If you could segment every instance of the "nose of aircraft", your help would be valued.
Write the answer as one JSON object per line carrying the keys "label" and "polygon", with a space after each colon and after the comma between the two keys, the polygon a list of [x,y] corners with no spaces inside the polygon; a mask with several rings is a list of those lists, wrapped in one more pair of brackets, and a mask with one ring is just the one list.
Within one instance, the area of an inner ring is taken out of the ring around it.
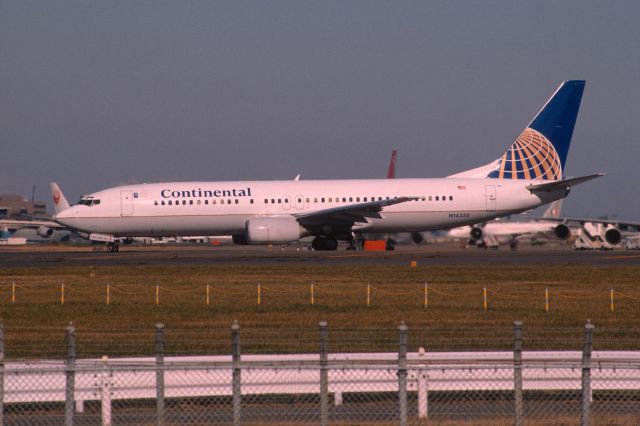
{"label": "nose of aircraft", "polygon": [[76,216],[73,207],[71,207],[54,214],[53,217],[54,220],[65,225],[70,225],[69,221]]}

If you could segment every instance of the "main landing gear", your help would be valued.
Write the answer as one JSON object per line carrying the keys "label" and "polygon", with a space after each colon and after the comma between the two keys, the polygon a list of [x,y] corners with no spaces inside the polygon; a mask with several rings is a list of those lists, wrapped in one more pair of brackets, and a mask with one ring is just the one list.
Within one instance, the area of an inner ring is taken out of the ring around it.
{"label": "main landing gear", "polygon": [[365,239],[360,236],[352,236],[352,237],[349,241],[349,246],[348,244],[347,250],[359,251],[364,249]]}
{"label": "main landing gear", "polygon": [[518,240],[516,238],[512,238],[510,241],[510,249],[512,250],[516,250],[518,247]]}
{"label": "main landing gear", "polygon": [[331,237],[318,236],[313,239],[312,244],[312,248],[317,251],[332,251],[337,250],[338,242],[335,238]]}
{"label": "main landing gear", "polygon": [[118,252],[119,250],[119,245],[115,243],[111,242],[108,242],[107,245],[107,252]]}

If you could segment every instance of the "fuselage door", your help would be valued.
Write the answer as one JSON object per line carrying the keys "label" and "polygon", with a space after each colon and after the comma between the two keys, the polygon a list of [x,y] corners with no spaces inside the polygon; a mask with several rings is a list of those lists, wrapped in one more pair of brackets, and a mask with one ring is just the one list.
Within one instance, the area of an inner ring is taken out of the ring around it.
{"label": "fuselage door", "polygon": [[133,216],[133,191],[121,191],[121,216]]}
{"label": "fuselage door", "polygon": [[486,188],[486,207],[487,211],[496,211],[497,201],[497,195],[496,186],[492,185],[488,185],[484,188]]}
{"label": "fuselage door", "polygon": [[304,208],[304,197],[301,195],[296,195],[295,198],[295,208],[298,210],[303,210]]}

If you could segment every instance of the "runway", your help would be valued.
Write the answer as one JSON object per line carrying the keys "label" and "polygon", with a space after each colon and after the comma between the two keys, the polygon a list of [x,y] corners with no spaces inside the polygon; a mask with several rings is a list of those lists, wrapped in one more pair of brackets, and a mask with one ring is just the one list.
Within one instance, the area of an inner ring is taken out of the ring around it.
{"label": "runway", "polygon": [[419,246],[400,246],[395,251],[375,252],[357,252],[341,249],[331,252],[317,252],[307,250],[303,247],[234,246],[230,245],[214,246],[199,245],[183,246],[122,246],[119,253],[107,253],[103,246],[42,246],[0,247],[0,264],[3,268],[74,266],[124,266],[143,265],[147,266],[224,265],[326,265],[408,265],[414,261],[420,266],[430,265],[488,266],[496,265],[511,266],[555,265],[614,266],[640,266],[640,251],[576,251],[569,247],[558,246],[550,247],[527,247],[516,250],[482,250],[474,248],[465,249],[452,244]]}

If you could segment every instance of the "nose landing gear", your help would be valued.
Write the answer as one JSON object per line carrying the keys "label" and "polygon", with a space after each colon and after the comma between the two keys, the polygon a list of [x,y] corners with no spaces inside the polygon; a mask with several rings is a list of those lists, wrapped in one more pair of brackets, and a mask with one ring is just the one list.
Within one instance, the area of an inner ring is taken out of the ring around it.
{"label": "nose landing gear", "polygon": [[111,242],[108,242],[107,245],[107,252],[118,252],[119,250],[119,245],[115,243]]}

